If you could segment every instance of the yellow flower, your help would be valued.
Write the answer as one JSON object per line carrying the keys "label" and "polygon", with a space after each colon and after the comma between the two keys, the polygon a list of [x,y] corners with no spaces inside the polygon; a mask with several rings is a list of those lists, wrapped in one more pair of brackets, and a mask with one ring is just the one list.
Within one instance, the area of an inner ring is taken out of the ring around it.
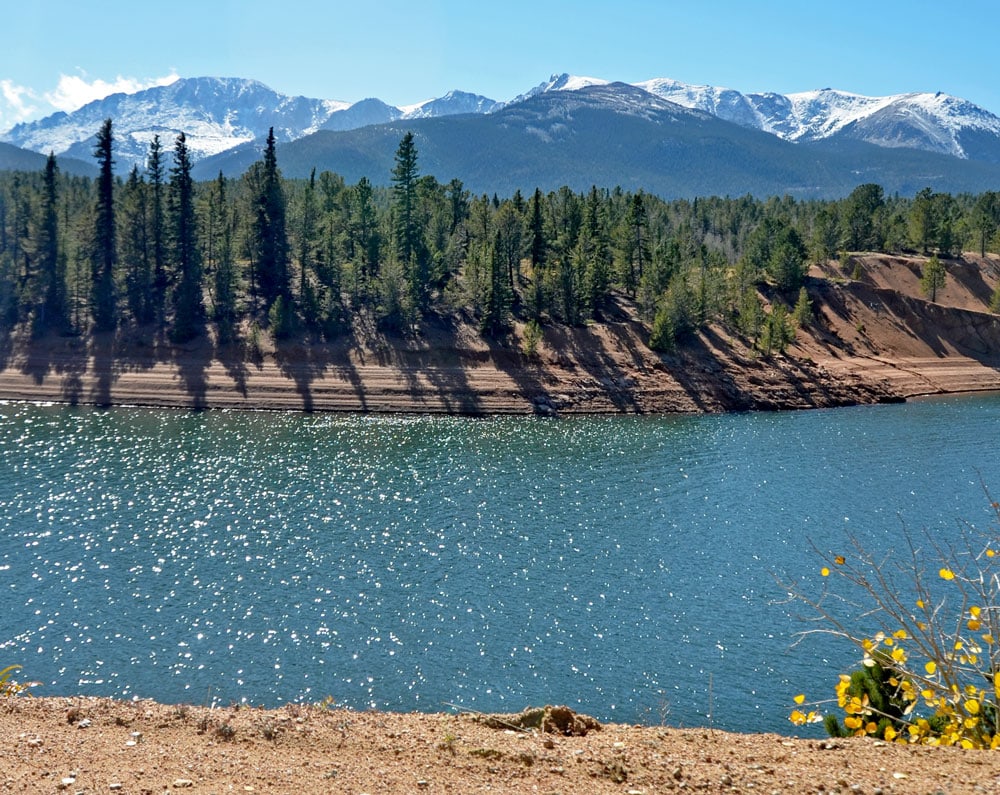
{"label": "yellow flower", "polygon": [[965,701],[963,705],[966,711],[971,715],[977,715],[980,710],[980,705],[978,701],[969,699]]}
{"label": "yellow flower", "polygon": [[794,701],[795,703],[800,705],[804,703],[805,699],[805,695],[803,694],[799,694],[794,697]]}
{"label": "yellow flower", "polygon": [[982,627],[982,623],[976,619],[971,619],[967,622],[967,626],[970,631],[978,631]]}
{"label": "yellow flower", "polygon": [[932,660],[926,663],[924,667],[928,675],[932,675],[936,672],[937,666],[936,662]]}
{"label": "yellow flower", "polygon": [[835,555],[834,561],[836,565],[844,565],[845,563],[845,557],[841,555],[837,555],[836,557]]}
{"label": "yellow flower", "polygon": [[884,739],[888,742],[892,742],[898,735],[895,729],[891,726],[887,726],[884,733]]}
{"label": "yellow flower", "polygon": [[860,717],[854,716],[849,716],[844,719],[844,724],[846,728],[853,730],[859,729],[862,725],[862,721]]}
{"label": "yellow flower", "polygon": [[906,651],[901,647],[896,647],[891,654],[892,659],[896,662],[901,663],[905,663],[907,659]]}
{"label": "yellow flower", "polygon": [[944,568],[939,569],[939,576],[943,579],[947,581],[954,580],[955,574],[950,569]]}
{"label": "yellow flower", "polygon": [[899,639],[907,639],[909,636],[905,629],[901,629],[896,631],[893,635],[894,638]]}
{"label": "yellow flower", "polygon": [[829,576],[830,572],[829,568],[825,567],[824,567],[820,569],[821,576],[825,577]]}

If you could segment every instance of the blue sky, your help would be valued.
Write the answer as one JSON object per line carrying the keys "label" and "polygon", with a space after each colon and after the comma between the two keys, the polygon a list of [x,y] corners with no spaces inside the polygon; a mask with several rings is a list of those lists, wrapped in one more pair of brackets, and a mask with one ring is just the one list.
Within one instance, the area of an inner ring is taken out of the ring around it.
{"label": "blue sky", "polygon": [[68,0],[20,0],[4,5],[0,52],[0,131],[20,121],[74,108],[113,90],[132,90],[176,77],[227,76],[255,78],[284,93],[349,101],[375,96],[394,105],[409,104],[459,89],[507,100],[559,72],[634,82],[659,76],[750,91],[793,92],[828,87],[874,96],[912,91],[940,91],[966,98],[1000,115],[1000,89],[995,42],[1000,26],[1000,3],[977,0],[950,4],[920,0],[753,1],[715,0],[637,0],[557,2],[514,0],[367,1],[309,0],[173,0],[169,3],[104,0],[99,4]]}

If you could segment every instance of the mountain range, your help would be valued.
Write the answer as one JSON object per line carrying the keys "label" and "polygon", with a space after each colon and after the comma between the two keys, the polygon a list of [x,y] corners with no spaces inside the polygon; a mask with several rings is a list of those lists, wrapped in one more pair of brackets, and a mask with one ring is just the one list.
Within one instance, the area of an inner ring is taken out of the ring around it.
{"label": "mountain range", "polygon": [[312,169],[336,171],[352,182],[364,175],[377,184],[388,182],[396,146],[406,130],[415,133],[422,171],[446,181],[456,176],[475,192],[570,188],[583,190],[592,185],[650,190],[666,197],[745,193],[823,198],[844,195],[860,182],[879,182],[887,191],[911,194],[925,186],[955,192],[1000,188],[1000,118],[966,100],[939,93],[914,93],[872,98],[830,89],[793,94],[741,93],[731,89],[691,85],[664,78],[630,84],[559,74],[505,103],[462,91],[401,108],[371,98],[352,103],[283,95],[256,81],[234,78],[188,78],[132,94],[115,94],[76,110],[17,125],[0,136],[0,168],[24,168],[34,154],[56,153],[62,169],[81,174],[93,169],[93,141],[104,118],[114,119],[116,167],[122,172],[143,165],[154,134],[168,150],[183,130],[198,178],[238,175],[260,156],[263,139],[272,127],[279,142],[279,164],[287,177],[306,177]]}

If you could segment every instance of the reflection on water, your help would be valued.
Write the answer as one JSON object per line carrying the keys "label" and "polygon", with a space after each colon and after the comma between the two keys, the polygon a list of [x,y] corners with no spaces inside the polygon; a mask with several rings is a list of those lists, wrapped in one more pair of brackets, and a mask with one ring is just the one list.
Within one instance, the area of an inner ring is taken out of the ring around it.
{"label": "reflection on water", "polygon": [[0,613],[0,664],[21,663],[30,677],[46,681],[39,694],[99,694],[198,703],[317,701],[329,696],[350,707],[437,711],[453,703],[480,710],[517,710],[529,704],[566,703],[603,719],[714,725],[726,729],[790,731],[785,718],[792,693],[828,691],[834,670],[854,657],[849,649],[814,642],[789,650],[798,610],[783,603],[774,572],[812,577],[816,567],[808,542],[836,549],[846,529],[888,549],[903,525],[954,527],[957,518],[984,523],[989,517],[981,485],[1000,482],[994,447],[985,443],[1000,413],[1000,398],[978,397],[872,408],[695,418],[474,419],[88,409],[20,404],[0,405],[0,584],[6,609]]}

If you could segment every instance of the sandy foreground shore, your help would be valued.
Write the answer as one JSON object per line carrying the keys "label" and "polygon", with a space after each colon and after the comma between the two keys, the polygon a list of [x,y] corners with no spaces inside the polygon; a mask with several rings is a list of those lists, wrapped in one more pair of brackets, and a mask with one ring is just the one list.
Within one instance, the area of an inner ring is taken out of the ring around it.
{"label": "sandy foreground shore", "polygon": [[770,793],[1000,793],[1000,768],[992,752],[891,745],[869,739],[798,739],[768,734],[740,735],[708,729],[683,729],[607,724],[578,736],[566,736],[579,716],[555,714],[546,730],[518,727],[519,716],[501,716],[502,722],[466,714],[402,714],[346,711],[318,706],[289,706],[274,710],[180,706],[81,698],[19,698],[0,701],[0,791],[14,793],[233,793],[480,793],[656,793],[680,791]]}

